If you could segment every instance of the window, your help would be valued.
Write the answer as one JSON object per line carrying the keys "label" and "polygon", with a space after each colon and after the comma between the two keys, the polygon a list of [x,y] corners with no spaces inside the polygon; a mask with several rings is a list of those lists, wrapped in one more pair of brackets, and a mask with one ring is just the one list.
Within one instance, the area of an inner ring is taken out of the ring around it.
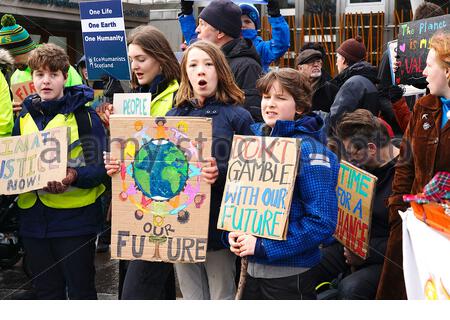
{"label": "window", "polygon": [[360,13],[381,12],[386,12],[386,10],[387,0],[346,0],[345,11],[345,13]]}

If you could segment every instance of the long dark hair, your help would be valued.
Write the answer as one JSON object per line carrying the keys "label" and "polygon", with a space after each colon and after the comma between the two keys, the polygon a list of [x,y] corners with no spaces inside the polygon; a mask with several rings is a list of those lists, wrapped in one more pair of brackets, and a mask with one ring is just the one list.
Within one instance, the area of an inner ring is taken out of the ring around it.
{"label": "long dark hair", "polygon": [[[159,62],[162,69],[162,74],[167,81],[178,80],[179,82],[181,73],[179,64],[172,50],[168,41],[162,32],[150,25],[143,26],[140,26],[132,30],[127,40],[128,45],[133,44],[140,46],[144,52]],[[133,89],[139,86],[136,76],[133,73],[131,82]]]}

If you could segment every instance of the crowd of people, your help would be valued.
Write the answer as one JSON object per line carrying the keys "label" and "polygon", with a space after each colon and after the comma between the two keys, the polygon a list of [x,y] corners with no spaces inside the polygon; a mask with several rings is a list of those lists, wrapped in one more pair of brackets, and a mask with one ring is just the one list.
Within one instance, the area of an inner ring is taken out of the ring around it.
{"label": "crowd of people", "polygon": [[[325,54],[320,44],[308,43],[301,48],[293,68],[270,67],[290,46],[289,27],[281,15],[277,0],[268,0],[269,21],[272,27],[272,38],[264,42],[258,34],[261,23],[259,10],[251,4],[236,4],[229,0],[213,0],[199,14],[197,26],[193,13],[193,2],[182,0],[179,21],[186,44],[180,64],[163,32],[149,25],[137,27],[128,36],[128,52],[132,73],[131,92],[152,93],[151,116],[212,117],[212,155],[202,169],[202,179],[212,187],[206,262],[189,264],[142,261],[119,261],[119,299],[176,299],[175,272],[184,299],[235,299],[239,258],[248,258],[248,276],[242,299],[308,299],[327,298],[319,289],[323,283],[335,283],[332,299],[407,299],[402,270],[402,221],[398,211],[408,207],[401,196],[419,193],[438,171],[450,171],[449,137],[450,95],[450,32],[441,30],[432,37],[423,77],[417,85],[427,89],[427,94],[417,100],[411,111],[400,88],[383,79],[391,74],[366,61],[367,51],[361,37],[345,39],[336,50],[338,75],[331,77],[323,67]],[[20,220],[20,233],[33,279],[33,289],[38,299],[97,299],[94,259],[98,234],[108,232],[104,217],[110,208],[111,177],[119,172],[119,162],[107,154],[109,118],[114,112],[112,94],[124,91],[119,81],[107,76],[101,81],[89,81],[84,57],[72,68],[65,50],[53,44],[36,44],[25,29],[16,23],[12,14],[1,18],[0,47],[0,137],[24,135],[61,126],[68,126],[71,132],[66,177],[61,181],[52,181],[43,189],[18,195],[17,210]],[[226,179],[229,155],[234,134],[279,137],[301,138],[301,153],[289,215],[286,241],[272,240],[238,232],[224,232],[216,227]],[[368,258],[363,260],[332,237],[336,228],[338,208],[336,189],[340,159],[346,160],[378,177],[374,198]],[[20,103],[12,101],[11,86],[31,79],[37,92]],[[415,19],[445,14],[437,5],[425,2],[415,12]],[[106,100],[94,109],[91,105],[95,89],[104,89]]]}

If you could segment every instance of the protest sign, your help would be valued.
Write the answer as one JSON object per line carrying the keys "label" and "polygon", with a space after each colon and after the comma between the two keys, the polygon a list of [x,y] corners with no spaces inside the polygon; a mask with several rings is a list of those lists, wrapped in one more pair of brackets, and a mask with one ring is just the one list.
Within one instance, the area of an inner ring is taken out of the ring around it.
{"label": "protest sign", "polygon": [[[400,79],[398,78],[396,79],[396,77],[394,70],[394,65],[397,59],[396,60],[398,44],[398,40],[394,40],[389,42],[388,43],[388,47],[389,57],[391,76],[392,80],[392,84],[395,85],[397,80],[399,83]],[[403,88],[404,92],[403,96],[408,96],[425,94],[427,90],[423,89],[419,89],[413,86],[409,85],[399,84],[399,86]]]}
{"label": "protest sign", "polygon": [[122,1],[108,1],[79,2],[84,51],[86,58],[86,64],[89,80],[101,80],[104,75],[108,75],[113,77],[118,80],[130,80],[130,72],[127,52],[125,26],[123,16]]}
{"label": "protest sign", "polygon": [[397,51],[399,58],[399,68],[397,75],[396,84],[414,84],[423,77],[422,73],[426,66],[426,60],[430,47],[430,41],[435,32],[447,30],[450,25],[450,15],[445,15],[436,17],[414,21],[407,22],[399,26],[398,43]]}
{"label": "protest sign", "polygon": [[218,220],[217,228],[230,231],[240,231],[260,237],[279,240],[286,239],[286,233],[289,213],[296,176],[300,149],[300,139],[276,137],[259,137],[234,135],[232,150],[230,155],[225,188]]}
{"label": "protest sign", "polygon": [[372,208],[373,200],[377,178],[363,170],[345,161],[341,161],[340,166],[337,189],[338,205],[338,220],[334,237],[354,253],[364,259],[367,259],[372,212]]}
{"label": "protest sign", "polygon": [[150,109],[151,101],[151,93],[116,93],[113,98],[114,114],[121,115],[147,116],[151,116],[151,107]]}
{"label": "protest sign", "polygon": [[50,130],[40,131],[28,135],[0,138],[0,194],[18,194],[40,189],[46,186],[49,181],[61,181],[66,177],[67,157],[67,127],[59,127]]}
{"label": "protest sign", "polygon": [[25,98],[30,95],[36,93],[36,90],[34,84],[32,80],[24,82],[18,83],[11,85],[11,89],[13,96],[13,101],[17,103],[22,103]]}
{"label": "protest sign", "polygon": [[201,168],[206,158],[211,155],[212,131],[211,119],[183,117],[160,117],[156,118],[112,115],[110,119],[111,137],[111,155],[120,161],[120,171],[112,179],[112,220],[111,249],[113,258],[128,260],[138,259],[152,261],[178,262],[191,263],[205,261],[207,246],[210,200],[210,185],[201,180]]}
{"label": "protest sign", "polygon": [[405,285],[407,296],[409,300],[450,300],[450,273],[448,272],[450,265],[450,257],[449,253],[450,243],[450,238],[444,234],[428,226],[417,218],[412,208],[409,208],[406,212],[399,212],[402,219],[403,239],[403,265]]}

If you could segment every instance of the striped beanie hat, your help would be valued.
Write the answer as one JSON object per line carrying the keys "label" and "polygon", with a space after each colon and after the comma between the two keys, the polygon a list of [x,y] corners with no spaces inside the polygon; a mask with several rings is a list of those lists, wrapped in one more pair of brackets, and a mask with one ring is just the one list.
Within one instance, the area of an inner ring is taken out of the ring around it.
{"label": "striped beanie hat", "polygon": [[0,47],[8,50],[11,55],[15,56],[23,54],[31,51],[36,48],[36,44],[31,38],[29,34],[26,29],[21,26],[17,24],[15,19],[11,14],[6,14],[1,18],[0,41]]}

